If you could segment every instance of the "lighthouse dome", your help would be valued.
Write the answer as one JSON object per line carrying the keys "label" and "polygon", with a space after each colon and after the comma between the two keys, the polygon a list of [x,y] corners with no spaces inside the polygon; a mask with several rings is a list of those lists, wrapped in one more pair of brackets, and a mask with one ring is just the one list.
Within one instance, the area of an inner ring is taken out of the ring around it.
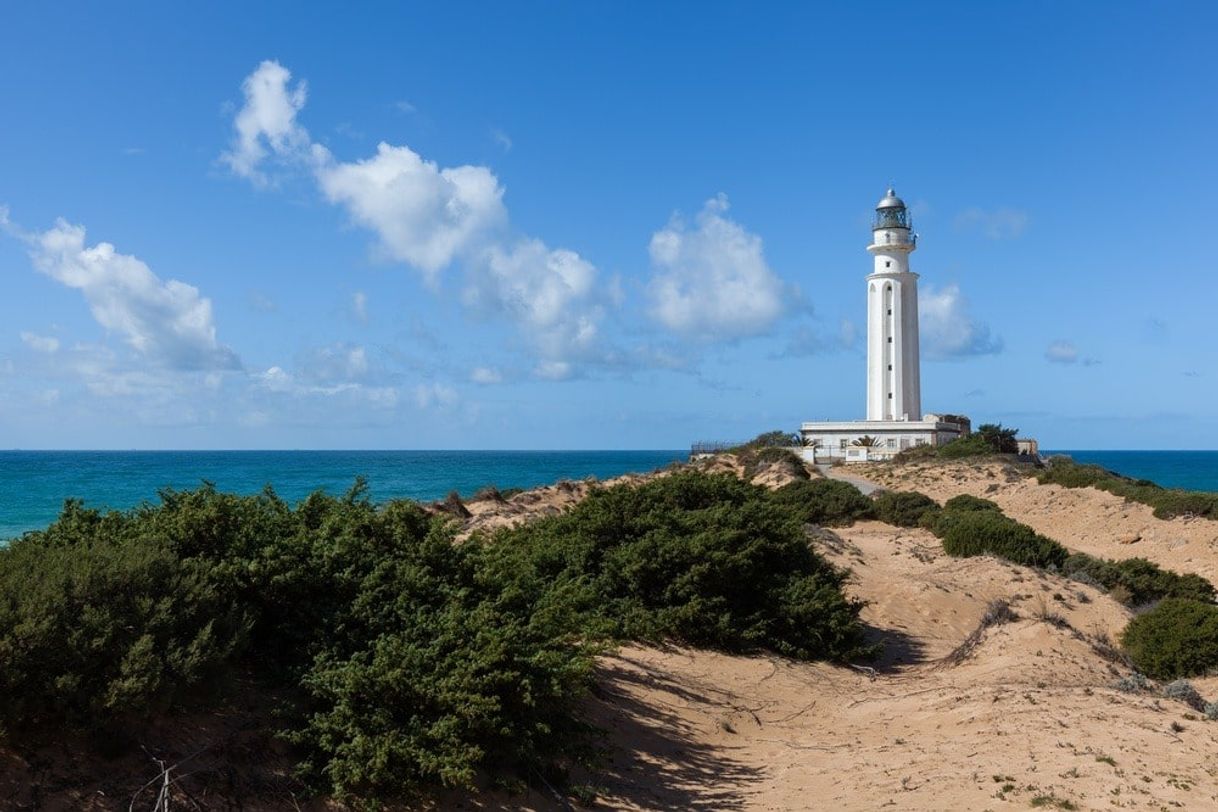
{"label": "lighthouse dome", "polygon": [[893,189],[894,188],[888,187],[885,197],[880,200],[876,207],[877,209],[898,208],[905,208],[905,204],[901,198],[897,197]]}

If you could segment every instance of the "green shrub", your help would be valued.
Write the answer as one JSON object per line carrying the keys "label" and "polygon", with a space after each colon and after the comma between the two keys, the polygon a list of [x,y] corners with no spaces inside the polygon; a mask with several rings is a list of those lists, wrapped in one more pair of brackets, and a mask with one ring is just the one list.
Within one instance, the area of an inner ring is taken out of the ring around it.
{"label": "green shrub", "polygon": [[944,549],[948,554],[956,556],[970,556],[990,554],[1024,565],[1038,567],[1061,567],[1068,555],[1066,548],[1054,541],[1038,534],[1029,527],[1005,516],[987,511],[944,511],[935,530],[940,532]]}
{"label": "green shrub", "polygon": [[[437,786],[471,786],[476,775],[540,775],[561,784],[564,768],[587,756],[592,741],[580,711],[595,656],[619,639],[672,639],[739,652],[766,648],[791,657],[849,659],[869,654],[858,618],[861,605],[843,595],[844,574],[812,552],[798,517],[767,491],[736,479],[686,471],[635,486],[598,487],[572,511],[497,535],[456,543],[454,522],[409,502],[371,505],[362,481],[340,498],[316,492],[292,508],[269,491],[249,498],[219,493],[212,487],[161,493],[161,503],[106,515],[69,501],[57,522],[0,550],[0,733],[75,726],[107,729],[207,699],[239,675],[291,698],[281,717],[302,758],[301,771],[320,792],[369,801],[415,795]],[[817,510],[834,515],[853,504],[832,488],[821,494]],[[845,486],[870,511],[873,506],[855,489]]]}
{"label": "green shrub", "polygon": [[1163,569],[1148,560],[1137,558],[1116,561],[1101,559],[1082,553],[1069,555],[1062,568],[1066,576],[1086,582],[1093,582],[1121,597],[1128,606],[1139,606],[1168,597],[1189,599],[1202,602],[1212,602],[1216,596],[1214,586],[1202,576],[1192,573],[1183,575]]}
{"label": "green shrub", "polygon": [[1138,670],[1156,679],[1165,680],[1203,675],[1218,665],[1218,606],[1180,598],[1167,598],[1149,611],[1132,619],[1122,634],[1122,644]]}
{"label": "green shrub", "polygon": [[976,428],[976,435],[982,438],[991,449],[993,453],[1017,453],[1018,449],[1017,439],[1018,429],[1006,428],[1000,423],[996,424],[982,424]]}
{"label": "green shrub", "polygon": [[943,506],[944,511],[955,511],[974,512],[978,511],[1002,513],[1001,507],[993,501],[967,494],[961,494],[948,499]]}
{"label": "green shrub", "polygon": [[786,432],[779,430],[774,430],[759,434],[751,440],[730,450],[737,452],[746,449],[777,448],[787,448],[802,445],[802,440],[798,434]]}
{"label": "green shrub", "polygon": [[877,519],[897,527],[912,527],[932,523],[940,511],[939,505],[931,498],[918,492],[905,492],[881,491],[873,496]]}
{"label": "green shrub", "polygon": [[990,455],[996,453],[992,446],[979,434],[970,434],[970,435],[956,439],[938,447],[937,456],[943,459],[956,459],[970,457]]}
{"label": "green shrub", "polygon": [[[251,620],[243,608],[234,604],[205,564],[178,558],[165,541],[144,538],[127,541],[85,531],[85,527],[112,528],[117,522],[69,503],[57,528],[46,534],[32,533],[0,550],[0,727],[13,731],[38,727],[52,730],[63,725],[93,731],[142,720],[187,699],[194,690],[226,675],[226,661],[243,648]],[[52,540],[70,524],[87,535],[87,543],[65,544]]]}
{"label": "green shrub", "polygon": [[770,497],[771,501],[803,522],[824,526],[847,526],[858,520],[876,518],[876,505],[851,484],[839,480],[827,479],[816,479],[791,483],[773,492]]}
{"label": "green shrub", "polygon": [[[596,614],[619,637],[653,639],[670,638],[731,651],[747,651],[764,648],[795,658],[849,659],[867,654],[857,617],[862,605],[843,596],[841,588],[846,577],[811,550],[799,520],[764,489],[730,476],[683,472],[632,487],[599,488],[565,514],[532,522],[497,536],[487,552],[496,578],[505,583],[547,584],[572,590],[580,610]],[[794,483],[797,489],[822,481]]]}
{"label": "green shrub", "polygon": [[912,446],[902,450],[892,457],[892,461],[897,464],[933,459],[937,457],[937,447],[927,444],[921,444]]}
{"label": "green shrub", "polygon": [[1066,457],[1055,457],[1047,468],[1038,474],[1038,481],[1043,484],[1056,484],[1069,488],[1092,487],[1112,493],[1127,500],[1152,506],[1155,518],[1168,519],[1180,516],[1193,516],[1218,519],[1218,493],[1167,489],[1147,480],[1136,480],[1121,476],[1096,465],[1080,464]]}
{"label": "green shrub", "polygon": [[553,764],[567,762],[586,745],[587,726],[579,720],[576,703],[590,685],[593,656],[599,649],[597,630],[579,619],[568,588],[514,578],[509,585],[484,569],[485,548],[474,541],[455,545],[446,525],[432,525],[424,535],[386,533],[384,554],[361,579],[348,604],[338,612],[327,641],[301,679],[315,707],[297,723],[289,738],[307,752],[302,771],[315,785],[342,798],[414,795],[430,786],[472,787],[477,772],[529,774],[530,769],[550,773]]}

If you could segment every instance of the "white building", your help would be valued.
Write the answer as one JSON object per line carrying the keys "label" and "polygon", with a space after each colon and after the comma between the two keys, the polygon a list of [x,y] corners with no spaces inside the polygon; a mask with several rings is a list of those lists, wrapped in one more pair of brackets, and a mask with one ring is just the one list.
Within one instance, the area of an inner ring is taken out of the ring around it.
{"label": "white building", "polygon": [[801,434],[808,456],[818,460],[833,459],[851,461],[889,457],[904,449],[919,445],[940,445],[969,432],[967,419],[921,413],[919,330],[917,288],[918,275],[909,269],[909,255],[918,247],[907,207],[891,188],[876,207],[872,242],[867,249],[874,257],[874,270],[867,278],[867,419],[860,421],[802,423]]}

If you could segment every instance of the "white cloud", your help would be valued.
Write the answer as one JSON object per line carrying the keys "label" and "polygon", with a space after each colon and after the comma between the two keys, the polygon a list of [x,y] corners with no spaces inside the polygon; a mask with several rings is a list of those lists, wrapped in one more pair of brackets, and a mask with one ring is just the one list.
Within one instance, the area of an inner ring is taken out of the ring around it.
{"label": "white cloud", "polygon": [[1051,362],[1066,364],[1074,364],[1078,359],[1078,351],[1074,344],[1068,341],[1060,340],[1051,343],[1045,351],[1045,358]]}
{"label": "white cloud", "polygon": [[1062,340],[1057,340],[1050,343],[1045,352],[1045,359],[1053,363],[1068,364],[1080,363],[1084,366],[1093,366],[1099,364],[1099,360],[1089,356],[1082,358],[1073,342]]}
{"label": "white cloud", "polygon": [[162,281],[137,257],[118,253],[113,245],[103,242],[91,247],[85,247],[85,229],[60,219],[51,230],[27,237],[33,261],[38,270],[59,282],[82,292],[96,321],[106,329],[119,333],[138,354],[174,369],[232,369],[240,365],[232,350],[217,341],[210,300],[201,296],[197,288],[176,280]]}
{"label": "white cloud", "polygon": [[675,333],[706,340],[727,340],[763,333],[786,312],[784,285],[765,262],[761,238],[724,216],[728,208],[727,197],[721,194],[706,202],[692,229],[678,216],[674,216],[667,226],[654,234],[650,243],[650,256],[655,271],[648,290],[652,305],[651,316]]}
{"label": "white cloud", "polygon": [[957,228],[968,230],[977,230],[989,239],[996,240],[1015,238],[1022,234],[1028,224],[1028,217],[1025,212],[1008,208],[1000,208],[989,211],[974,206],[957,215],[955,222]]}
{"label": "white cloud", "polygon": [[323,383],[348,382],[361,380],[368,376],[370,366],[365,347],[340,342],[330,346],[316,348],[308,352],[299,360],[298,367],[303,378],[312,382]]}
{"label": "white cloud", "polygon": [[317,168],[317,179],[328,201],[342,205],[354,222],[375,232],[386,255],[422,270],[430,280],[494,229],[506,223],[506,211],[501,201],[503,191],[494,175],[486,167],[468,166],[440,169],[436,163],[427,161],[408,147],[396,147],[381,142],[374,157],[352,163],[325,163]]}
{"label": "white cloud", "polygon": [[368,323],[367,300],[367,295],[362,291],[357,291],[351,295],[350,311],[353,318],[362,324]]}
{"label": "white cloud", "polygon": [[263,372],[254,374],[251,379],[260,388],[271,393],[299,398],[314,396],[330,399],[340,396],[380,408],[393,408],[398,403],[398,393],[395,388],[387,386],[372,386],[353,381],[322,381],[309,371],[301,376],[295,375],[278,366],[272,366]]}
{"label": "white cloud", "polygon": [[296,115],[304,105],[307,97],[307,86],[302,80],[290,88],[288,84],[291,78],[290,72],[276,61],[266,60],[245,79],[242,86],[245,102],[234,120],[236,133],[231,149],[220,157],[237,175],[263,185],[268,179],[258,166],[270,155],[284,157],[304,149],[309,143],[309,135],[296,121]]}
{"label": "white cloud", "polygon": [[245,106],[236,114],[234,147],[223,158],[237,174],[259,182],[262,163],[271,156],[311,172],[325,198],[345,211],[352,222],[372,232],[384,257],[414,266],[435,287],[443,270],[458,264],[465,272],[462,301],[478,312],[503,316],[525,336],[527,346],[544,362],[565,363],[594,358],[603,301],[612,299],[613,290],[599,291],[595,267],[572,250],[549,248],[543,241],[511,233],[501,185],[489,167],[468,165],[443,168],[407,147],[380,143],[374,156],[354,162],[339,162],[325,146],[311,142],[306,130],[295,120],[306,99],[303,82],[290,88],[291,74],[276,62],[264,62],[244,81]]}
{"label": "white cloud", "polygon": [[565,380],[573,376],[573,366],[569,362],[561,361],[542,361],[534,368],[534,374],[539,378],[556,381]]}
{"label": "white cloud", "polygon": [[52,354],[58,351],[60,344],[59,339],[52,336],[41,336],[31,332],[25,331],[21,331],[20,336],[25,345],[38,352]]}
{"label": "white cloud", "polygon": [[415,399],[417,406],[421,409],[428,409],[432,407],[447,407],[455,404],[458,398],[457,392],[452,388],[446,385],[437,383],[419,384],[415,389]]}
{"label": "white cloud", "polygon": [[491,132],[492,137],[495,142],[505,153],[510,152],[513,146],[513,140],[501,129],[497,128],[493,128]]}
{"label": "white cloud", "polygon": [[594,303],[597,271],[594,266],[572,251],[564,249],[550,249],[539,239],[522,239],[509,248],[497,245],[489,248],[479,263],[470,268],[470,279],[463,295],[464,302],[473,309],[503,314],[524,332],[538,353],[548,361],[588,356],[597,341],[600,310]]}
{"label": "white cloud", "polygon": [[930,358],[947,359],[976,355],[995,354],[1002,350],[1002,339],[992,336],[989,326],[969,316],[967,304],[957,285],[951,284],[938,291],[928,284],[922,288],[919,294],[920,328],[923,349]]}
{"label": "white cloud", "polygon": [[475,383],[483,385],[491,385],[503,382],[503,375],[497,368],[489,367],[475,367],[470,374],[470,380]]}

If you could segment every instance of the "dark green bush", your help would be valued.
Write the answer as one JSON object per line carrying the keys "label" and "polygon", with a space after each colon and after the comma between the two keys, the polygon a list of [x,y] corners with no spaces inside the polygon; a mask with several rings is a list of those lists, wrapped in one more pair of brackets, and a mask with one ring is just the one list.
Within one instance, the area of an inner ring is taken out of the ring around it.
{"label": "dark green bush", "polygon": [[1193,573],[1183,575],[1163,569],[1148,560],[1137,558],[1116,561],[1101,559],[1082,553],[1075,553],[1066,560],[1062,568],[1067,576],[1081,580],[1089,580],[1118,595],[1130,606],[1139,606],[1165,598],[1185,598],[1202,602],[1213,602],[1215,595],[1214,586],[1206,579]]}
{"label": "dark green bush", "polygon": [[938,447],[937,456],[944,459],[956,459],[969,457],[990,455],[995,453],[994,449],[980,434],[972,434],[956,439]]}
{"label": "dark green bush", "polygon": [[993,453],[1017,453],[1018,449],[1017,439],[1018,429],[1005,427],[1001,424],[987,424],[977,426],[976,435],[982,438],[991,449]]}
{"label": "dark green bush", "polygon": [[1131,620],[1122,634],[1121,641],[1135,667],[1140,671],[1156,679],[1165,680],[1204,675],[1218,665],[1218,606],[1180,598],[1167,598],[1149,611]]}
{"label": "dark green bush", "polygon": [[881,521],[899,527],[913,527],[932,523],[940,510],[939,504],[929,497],[918,492],[904,492],[880,491],[874,495],[873,500],[876,511],[876,517]]}
{"label": "dark green bush", "polygon": [[787,448],[802,445],[802,440],[798,434],[776,430],[760,433],[751,440],[730,450],[737,452],[746,449],[777,448]]}
{"label": "dark green bush", "polygon": [[[554,764],[569,762],[584,744],[588,727],[580,721],[575,703],[590,685],[592,658],[598,649],[598,630],[574,610],[584,599],[562,586],[515,578],[508,585],[482,567],[486,549],[476,541],[455,545],[445,525],[433,525],[421,537],[389,522],[372,531],[386,545],[374,566],[364,574],[350,600],[328,626],[327,641],[300,680],[313,699],[313,711],[303,716],[289,738],[307,752],[302,771],[318,786],[345,798],[414,794],[429,786],[472,786],[477,772],[528,774],[531,769],[549,772]],[[362,568],[360,560],[347,559],[338,566]]]}
{"label": "dark green bush", "polygon": [[101,533],[80,544],[63,543],[63,537],[86,531],[87,527],[112,528],[122,524],[114,515],[105,517],[69,502],[58,523],[45,533],[32,533],[0,550],[0,724],[12,732],[37,726],[55,728],[64,725],[95,731],[146,719],[168,707],[186,701],[194,690],[226,674],[228,660],[242,650],[251,621],[246,609],[232,602],[207,565],[178,557],[167,542],[154,538],[119,539]]}
{"label": "dark green bush", "polygon": [[850,483],[826,478],[791,483],[773,492],[770,497],[771,501],[803,522],[824,526],[846,526],[857,520],[876,518],[875,504]]}
{"label": "dark green bush", "polygon": [[959,511],[970,512],[982,511],[998,513],[1002,513],[1001,507],[993,501],[967,494],[961,494],[948,499],[943,506],[944,511]]}
{"label": "dark green bush", "polygon": [[892,462],[899,464],[933,459],[938,456],[938,447],[927,444],[913,446],[900,451],[892,458]]}
{"label": "dark green bush", "polygon": [[487,552],[496,578],[510,584],[516,579],[568,589],[582,597],[575,603],[600,617],[618,636],[651,639],[670,638],[736,652],[765,648],[796,658],[846,659],[866,655],[857,618],[861,605],[842,596],[843,574],[812,552],[799,521],[765,490],[730,476],[683,472],[648,482],[638,487],[598,489],[569,512],[501,533]]}
{"label": "dark green bush", "polygon": [[1044,484],[1057,484],[1067,488],[1093,487],[1154,508],[1153,515],[1161,519],[1169,519],[1178,516],[1194,516],[1218,519],[1218,493],[1191,491],[1164,488],[1147,480],[1136,480],[1125,477],[1095,465],[1077,463],[1066,457],[1055,457],[1047,468],[1038,475],[1038,481]]}
{"label": "dark green bush", "polygon": [[56,523],[0,551],[0,735],[29,729],[106,728],[206,700],[227,683],[268,687],[291,699],[281,718],[302,757],[301,770],[320,792],[371,800],[421,793],[434,786],[471,786],[477,774],[545,776],[553,782],[592,745],[578,702],[589,686],[594,656],[618,639],[674,639],[736,651],[767,648],[792,657],[846,659],[866,655],[857,603],[843,596],[844,575],[811,551],[802,521],[765,490],[732,478],[685,472],[633,486],[602,488],[565,514],[486,538],[454,542],[455,524],[406,501],[373,506],[360,482],[342,498],[315,493],[293,508],[269,492],[245,498],[203,489],[161,493],[161,504],[105,515],[70,502]]}
{"label": "dark green bush", "polygon": [[987,511],[944,511],[936,525],[936,532],[941,534],[944,549],[949,555],[968,556],[991,554],[1021,564],[1037,567],[1062,567],[1069,553],[1062,545],[1035,532],[1031,528],[1001,514]]}

